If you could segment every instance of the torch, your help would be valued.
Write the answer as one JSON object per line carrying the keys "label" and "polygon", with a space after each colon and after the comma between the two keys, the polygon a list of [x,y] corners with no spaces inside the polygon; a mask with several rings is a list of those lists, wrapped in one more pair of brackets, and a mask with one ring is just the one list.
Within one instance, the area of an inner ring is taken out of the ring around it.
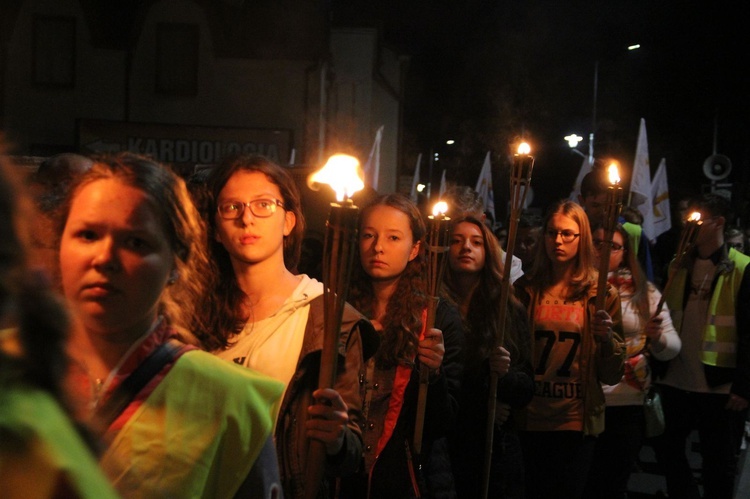
{"label": "torch", "polygon": [[607,197],[603,221],[603,226],[605,234],[604,239],[606,243],[602,247],[600,251],[599,273],[596,300],[596,310],[604,310],[607,292],[606,291],[609,268],[609,262],[614,233],[615,229],[622,206],[622,200],[623,194],[621,186],[619,185],[620,179],[617,164],[613,162],[609,167],[609,176],[610,184],[607,190]]}
{"label": "torch", "polygon": [[661,313],[666,297],[674,279],[675,271],[684,265],[684,260],[693,248],[700,224],[702,226],[701,215],[699,212],[693,212],[685,222],[675,256],[673,265],[670,269],[669,276],[664,286],[662,294],[656,310],[655,315]]}
{"label": "torch", "polygon": [[[517,152],[514,156],[510,174],[510,209],[509,224],[504,266],[499,307],[500,337],[496,339],[495,346],[503,346],[504,340],[508,300],[510,289],[510,271],[516,236],[517,228],[530,185],[534,161],[534,157],[529,155],[530,151],[529,145],[524,142],[519,145]],[[486,426],[486,441],[484,460],[482,497],[486,499],[488,494],[494,435],[494,423],[496,412],[496,397],[498,382],[498,375],[491,372],[487,406],[488,414]]]}
{"label": "torch", "polygon": [[[434,327],[436,310],[438,302],[439,286],[442,281],[448,252],[449,224],[450,218],[445,215],[449,206],[443,201],[438,201],[433,208],[433,214],[427,217],[426,256],[426,279],[429,290],[427,316],[425,331]],[[418,458],[421,452],[429,377],[429,369],[422,365],[419,374],[419,386],[413,442],[414,455]],[[418,460],[419,466],[422,463]]]}
{"label": "torch", "polygon": [[[359,175],[359,162],[352,156],[340,154],[331,157],[323,168],[309,177],[308,184],[312,189],[318,190],[321,184],[329,184],[336,193],[337,202],[331,203],[326,228],[322,267],[324,310],[324,337],[320,365],[318,387],[323,388],[333,388],[336,376],[341,324],[354,257],[354,251],[357,237],[359,210],[350,197],[365,186]],[[305,497],[311,499],[316,497],[323,476],[326,458],[325,444],[318,440],[311,440],[309,444]]]}

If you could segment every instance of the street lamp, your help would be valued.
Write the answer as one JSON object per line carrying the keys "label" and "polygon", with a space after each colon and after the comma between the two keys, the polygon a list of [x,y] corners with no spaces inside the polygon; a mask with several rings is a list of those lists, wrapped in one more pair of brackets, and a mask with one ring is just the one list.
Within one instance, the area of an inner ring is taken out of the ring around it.
{"label": "street lamp", "polygon": [[[594,164],[594,148],[597,114],[598,87],[599,71],[599,61],[596,59],[594,70],[593,89],[592,120],[591,131],[589,135],[588,154],[589,163]],[[582,139],[579,135],[571,134],[565,138],[572,150],[585,158],[586,156],[575,148]],[[640,49],[640,44],[632,44],[627,47],[628,52]]]}

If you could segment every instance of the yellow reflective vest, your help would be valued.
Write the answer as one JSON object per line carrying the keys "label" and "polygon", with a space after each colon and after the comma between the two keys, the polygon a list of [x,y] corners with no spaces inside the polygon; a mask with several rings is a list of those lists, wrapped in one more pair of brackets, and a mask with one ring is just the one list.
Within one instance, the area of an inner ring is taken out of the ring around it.
{"label": "yellow reflective vest", "polygon": [[159,384],[117,434],[101,459],[101,466],[123,497],[152,498],[166,497],[228,499],[233,497],[247,476],[266,441],[273,432],[284,384],[258,373],[225,361],[203,351],[193,350],[182,355]]}
{"label": "yellow reflective vest", "polygon": [[[717,269],[719,273],[714,283],[713,290],[709,305],[709,311],[703,331],[702,362],[707,365],[719,367],[736,368],[737,361],[736,301],[746,266],[750,263],[750,257],[738,252],[731,247],[728,254],[729,264],[725,269]],[[687,285],[688,275],[686,268],[674,269],[673,282],[667,293],[666,302],[673,313],[672,317],[675,328],[681,330],[685,291]]]}

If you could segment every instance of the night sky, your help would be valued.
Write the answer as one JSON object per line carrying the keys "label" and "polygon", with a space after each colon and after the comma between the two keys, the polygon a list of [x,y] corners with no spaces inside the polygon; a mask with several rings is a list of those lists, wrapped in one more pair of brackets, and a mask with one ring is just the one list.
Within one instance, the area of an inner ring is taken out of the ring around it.
{"label": "night sky", "polygon": [[[737,5],[726,2],[685,3],[650,1],[477,1],[451,2],[434,0],[363,2],[354,0],[335,8],[337,22],[369,24],[381,27],[385,43],[410,56],[405,105],[405,164],[411,165],[419,152],[440,151],[442,163],[432,169],[435,183],[446,166],[448,180],[473,185],[487,150],[492,150],[497,192],[502,197],[511,145],[522,136],[532,144],[536,158],[534,175],[535,205],[543,206],[569,193],[582,160],[570,151],[562,138],[572,131],[587,138],[592,126],[595,64],[598,60],[595,156],[619,160],[629,171],[633,161],[640,118],[646,121],[652,174],[665,157],[673,196],[698,193],[709,180],[701,173],[704,160],[715,151],[730,157],[734,167],[728,179],[736,188],[750,178],[750,87],[747,74],[749,58],[748,19]],[[458,141],[453,147],[443,145],[448,137]],[[634,42],[642,45],[638,51],[626,50]],[[627,188],[630,171],[621,174]]]}

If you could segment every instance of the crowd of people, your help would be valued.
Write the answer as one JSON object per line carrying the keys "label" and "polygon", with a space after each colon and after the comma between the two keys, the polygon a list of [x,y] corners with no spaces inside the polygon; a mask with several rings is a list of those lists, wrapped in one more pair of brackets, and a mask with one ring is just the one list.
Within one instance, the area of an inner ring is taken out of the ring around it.
{"label": "crowd of people", "polygon": [[[750,393],[750,283],[741,232],[731,230],[728,200],[710,193],[689,201],[685,207],[703,216],[689,252],[664,267],[640,231],[637,212],[626,212],[615,227],[604,226],[604,183],[596,170],[584,180],[579,201],[559,200],[539,215],[522,214],[511,255],[492,230],[476,193],[467,187],[448,190],[450,224],[447,247],[431,247],[421,209],[404,194],[373,194],[360,209],[351,280],[337,338],[333,386],[319,387],[327,325],[320,257],[302,253],[306,232],[300,191],[287,169],[260,155],[236,155],[188,180],[148,157],[122,153],[91,158],[70,154],[52,157],[26,178],[5,159],[0,170],[0,485],[3,497],[408,498],[624,498],[642,445],[652,445],[672,498],[732,497]],[[703,462],[700,485],[688,465],[684,444],[694,430],[698,432]],[[662,403],[663,429],[647,435],[644,405],[656,390]],[[435,290],[427,268],[443,250],[446,274]]]}

